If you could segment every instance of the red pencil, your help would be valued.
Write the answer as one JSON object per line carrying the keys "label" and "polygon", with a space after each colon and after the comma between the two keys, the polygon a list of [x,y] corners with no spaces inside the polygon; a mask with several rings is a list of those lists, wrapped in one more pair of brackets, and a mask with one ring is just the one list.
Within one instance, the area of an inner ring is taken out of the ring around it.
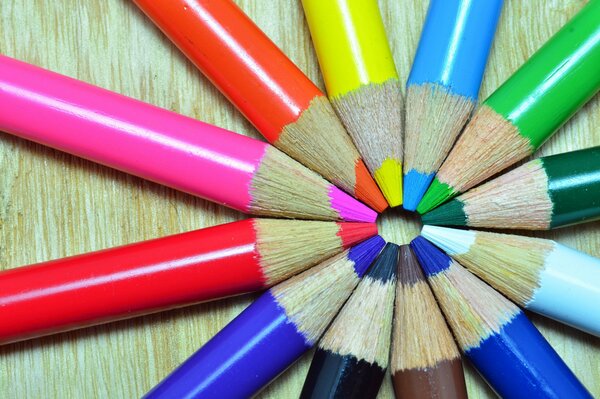
{"label": "red pencil", "polygon": [[122,319],[219,298],[265,289],[338,253],[344,249],[377,233],[376,225],[365,223],[344,223],[263,219],[249,219],[227,224],[95,252],[8,270],[0,272],[0,345],[11,342]]}
{"label": "red pencil", "polygon": [[141,9],[198,68],[242,113],[269,142],[379,212],[383,211],[388,205],[368,171],[351,139],[340,122],[326,96],[260,29],[232,0],[133,0]]}

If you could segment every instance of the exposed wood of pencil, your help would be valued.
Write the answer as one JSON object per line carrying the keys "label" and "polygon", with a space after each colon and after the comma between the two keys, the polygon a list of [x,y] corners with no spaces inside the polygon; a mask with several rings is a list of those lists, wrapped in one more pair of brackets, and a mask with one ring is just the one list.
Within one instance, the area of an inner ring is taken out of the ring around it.
{"label": "exposed wood of pencil", "polygon": [[447,324],[426,281],[420,266],[408,246],[402,246],[398,269],[399,279],[397,287],[390,369],[393,379],[397,399],[422,399],[430,397],[443,398],[466,398],[466,390],[460,354]]}
{"label": "exposed wood of pencil", "polygon": [[305,337],[307,342],[311,344],[317,341],[360,280],[354,270],[354,263],[346,257],[349,251],[345,251],[340,254],[278,285],[271,289],[276,300],[284,309],[289,319],[294,321],[297,328]]}
{"label": "exposed wood of pencil", "polygon": [[399,166],[397,171],[398,181],[389,181],[385,179],[378,179],[376,172],[387,160],[395,161],[402,166],[403,108],[403,100],[400,84],[397,79],[390,79],[380,84],[370,83],[331,100],[332,104],[343,122],[362,155],[363,159],[369,170],[373,174],[384,192],[400,189],[391,187],[386,189],[385,184],[396,184],[401,187],[400,177],[402,173]]}
{"label": "exposed wood of pencil", "polygon": [[517,128],[508,121],[484,104],[476,113],[465,129],[439,170],[437,176],[438,180],[451,186],[455,192],[463,192],[531,154],[532,148],[529,140],[519,134]]}
{"label": "exposed wood of pencil", "polygon": [[296,121],[285,126],[279,138],[274,144],[295,159],[302,159],[307,166],[328,179],[336,185],[365,202],[371,205],[379,211],[384,210],[387,204],[375,183],[371,178],[354,144],[336,115],[328,99],[324,96],[317,96],[311,101],[310,105],[300,116]]}
{"label": "exposed wood of pencil", "polygon": [[469,251],[462,254],[453,255],[459,262],[517,303],[524,305],[530,301],[534,293],[540,286],[539,275],[544,266],[545,260],[554,247],[552,241],[513,235],[482,232],[477,232],[475,241],[470,247]]}
{"label": "exposed wood of pencil", "polygon": [[465,350],[476,347],[488,336],[499,332],[503,326],[509,322],[520,311],[518,307],[488,286],[474,275],[468,272],[463,266],[452,260],[449,268],[429,278],[429,282],[449,324],[451,325],[453,333],[461,348]]}
{"label": "exposed wood of pencil", "polygon": [[436,84],[426,84],[422,85],[412,85],[407,88],[406,111],[406,137],[404,167],[405,174],[412,169],[420,173],[427,174],[435,172],[439,168],[468,119],[474,107],[474,102],[463,96],[454,94]]}

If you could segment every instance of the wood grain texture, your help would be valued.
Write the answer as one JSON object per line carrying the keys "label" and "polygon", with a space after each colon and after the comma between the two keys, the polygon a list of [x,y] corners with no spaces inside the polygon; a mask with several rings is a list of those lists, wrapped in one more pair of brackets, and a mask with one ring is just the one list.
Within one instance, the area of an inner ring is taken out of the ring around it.
{"label": "wood grain texture", "polygon": [[[241,219],[240,214],[178,192],[0,133],[0,268],[8,268]],[[0,52],[253,137],[259,135],[128,0],[54,0],[1,0],[0,5]],[[17,344],[0,347],[0,398],[138,398],[211,337],[251,301],[250,295]],[[579,0],[507,0],[483,85],[482,97],[488,95],[586,2]],[[286,0],[267,1],[242,0],[238,3],[319,86],[324,87],[299,2]],[[600,340],[545,319],[533,317],[542,332],[595,396],[600,396]],[[406,80],[429,2],[417,0],[380,0],[383,15],[401,79]],[[600,144],[600,100],[597,96],[540,150],[540,156]],[[600,257],[600,222],[541,234]],[[418,218],[393,210],[380,219],[383,236],[400,244],[408,242],[419,230]],[[297,397],[311,358],[307,355],[260,395],[266,398]],[[478,376],[469,369],[468,385],[471,398],[494,397]],[[390,381],[387,377],[379,395],[383,398],[393,398]]]}

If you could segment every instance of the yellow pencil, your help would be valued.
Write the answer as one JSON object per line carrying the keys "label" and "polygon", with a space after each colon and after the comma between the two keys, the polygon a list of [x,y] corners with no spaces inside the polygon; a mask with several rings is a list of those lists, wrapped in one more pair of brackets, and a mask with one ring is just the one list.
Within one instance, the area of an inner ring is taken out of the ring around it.
{"label": "yellow pencil", "polygon": [[398,77],[376,0],[301,0],[326,85],[329,98],[362,155],[367,166],[380,187],[390,206],[398,206],[402,204],[402,134],[403,124],[402,117],[403,101]]}

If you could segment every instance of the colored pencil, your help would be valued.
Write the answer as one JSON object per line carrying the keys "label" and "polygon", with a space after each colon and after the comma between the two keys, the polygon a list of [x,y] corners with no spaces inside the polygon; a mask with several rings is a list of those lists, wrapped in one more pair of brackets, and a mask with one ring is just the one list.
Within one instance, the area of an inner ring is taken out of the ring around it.
{"label": "colored pencil", "polygon": [[538,148],[585,104],[600,88],[600,75],[598,71],[600,60],[600,2],[592,0],[494,92],[486,99],[470,121],[440,169],[417,209],[419,213],[423,214],[458,194],[467,190],[531,154]]}
{"label": "colored pencil", "polygon": [[510,299],[523,307],[600,337],[600,313],[597,308],[600,301],[600,259],[588,255],[550,240],[503,234],[460,230],[439,227],[425,226],[422,235],[433,242],[474,273],[501,292]]}
{"label": "colored pencil", "polygon": [[253,22],[232,0],[133,0],[137,5],[196,66],[240,111],[270,143],[375,209],[380,212],[387,207],[387,203],[371,177],[357,150],[325,95],[309,79]]}
{"label": "colored pencil", "polygon": [[351,0],[301,0],[322,72],[330,101],[363,157],[365,163],[381,189],[390,206],[402,205],[402,159],[403,101],[400,84],[378,5],[376,0],[355,1]]}
{"label": "colored pencil", "polygon": [[429,283],[462,351],[500,398],[593,398],[590,394],[537,329],[519,308],[447,256],[422,237],[417,237],[411,243],[411,247],[414,251],[427,277]]}
{"label": "colored pencil", "polygon": [[586,149],[538,158],[463,194],[422,216],[423,223],[437,225],[451,225],[509,229],[546,230],[600,219],[600,146]]}
{"label": "colored pencil", "polygon": [[46,335],[151,313],[201,302],[264,289],[274,285],[308,268],[377,233],[375,224],[263,219],[248,219],[222,225],[33,265],[6,270],[0,274],[0,344]]}
{"label": "colored pencil", "polygon": [[458,348],[423,274],[415,256],[407,244],[400,248],[400,261],[398,267],[399,282],[397,287],[391,357],[391,371],[396,399],[467,399],[467,394],[461,358]]}
{"label": "colored pencil", "polygon": [[199,398],[250,397],[255,394],[275,378],[315,344],[352,292],[367,269],[384,245],[384,239],[376,236],[272,288],[262,295],[185,362],[147,394],[145,398]]}
{"label": "colored pencil", "polygon": [[270,145],[88,84],[0,55],[0,130],[157,182],[244,212],[260,215],[306,219],[363,221],[372,222],[377,217],[374,212]]}
{"label": "colored pencil", "polygon": [[407,84],[405,161],[404,168],[404,208],[411,211],[415,210],[433,178],[471,114],[476,104],[483,75],[504,0],[473,1],[469,0],[431,0]]}
{"label": "colored pencil", "polygon": [[299,398],[354,398],[361,399],[376,398],[385,374],[388,363],[398,260],[398,246],[392,243],[388,243],[325,333],[318,344]]}

